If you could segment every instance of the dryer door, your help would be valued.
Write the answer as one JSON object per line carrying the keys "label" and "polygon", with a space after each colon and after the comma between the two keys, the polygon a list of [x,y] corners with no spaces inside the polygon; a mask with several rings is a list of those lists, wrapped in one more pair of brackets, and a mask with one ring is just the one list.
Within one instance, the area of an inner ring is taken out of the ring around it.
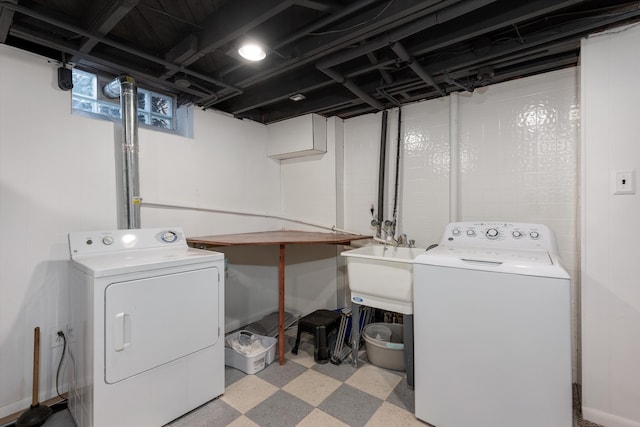
{"label": "dryer door", "polygon": [[110,284],[105,291],[105,383],[115,383],[170,362],[216,344],[219,339],[220,331],[218,322],[219,290],[218,268],[207,268]]}

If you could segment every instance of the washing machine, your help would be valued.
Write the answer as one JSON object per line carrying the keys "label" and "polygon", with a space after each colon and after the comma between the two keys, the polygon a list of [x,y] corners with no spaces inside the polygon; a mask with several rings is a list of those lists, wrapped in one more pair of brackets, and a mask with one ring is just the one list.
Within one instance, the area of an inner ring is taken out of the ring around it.
{"label": "washing machine", "polygon": [[539,224],[477,222],[457,222],[448,225],[438,246],[427,251],[414,260],[415,416],[435,427],[572,427],[571,329],[570,322],[570,277],[560,263],[554,235],[548,227]]}
{"label": "washing machine", "polygon": [[69,397],[69,409],[78,427],[148,426],[158,427],[221,395],[224,390],[224,254],[189,248],[182,228],[159,228],[105,231],[75,232],[69,234],[70,260],[70,302],[71,312],[69,346],[72,376]]}

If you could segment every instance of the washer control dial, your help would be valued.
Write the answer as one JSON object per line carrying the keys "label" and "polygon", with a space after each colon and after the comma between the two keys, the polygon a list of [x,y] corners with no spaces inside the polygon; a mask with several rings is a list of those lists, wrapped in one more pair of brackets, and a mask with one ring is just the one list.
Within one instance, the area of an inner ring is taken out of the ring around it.
{"label": "washer control dial", "polygon": [[531,239],[537,239],[541,236],[540,235],[538,232],[534,231],[532,231],[531,233],[530,231],[529,237],[530,235]]}
{"label": "washer control dial", "polygon": [[456,228],[454,228],[451,232],[453,236],[459,236],[461,233],[460,229]]}
{"label": "washer control dial", "polygon": [[114,240],[112,236],[104,236],[102,239],[102,243],[105,245],[109,245],[113,244]]}
{"label": "washer control dial", "polygon": [[519,231],[513,231],[512,233],[512,237],[517,239],[522,237],[522,233]]}
{"label": "washer control dial", "polygon": [[476,235],[476,234],[475,230],[471,229],[469,229],[468,231],[467,229],[466,235],[470,237],[472,237]]}
{"label": "washer control dial", "polygon": [[485,232],[486,236],[490,239],[496,239],[499,235],[499,231],[495,228],[490,228]]}

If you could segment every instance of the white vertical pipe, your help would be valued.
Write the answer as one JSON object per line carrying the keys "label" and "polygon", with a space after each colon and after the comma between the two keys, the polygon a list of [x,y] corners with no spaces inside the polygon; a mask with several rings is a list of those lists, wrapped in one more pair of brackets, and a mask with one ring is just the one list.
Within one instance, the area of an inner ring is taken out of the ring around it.
{"label": "white vertical pipe", "polygon": [[449,222],[455,222],[459,221],[458,204],[459,197],[458,193],[459,185],[458,181],[459,173],[459,143],[458,126],[459,122],[458,118],[459,106],[459,92],[452,92],[450,96],[450,175]]}

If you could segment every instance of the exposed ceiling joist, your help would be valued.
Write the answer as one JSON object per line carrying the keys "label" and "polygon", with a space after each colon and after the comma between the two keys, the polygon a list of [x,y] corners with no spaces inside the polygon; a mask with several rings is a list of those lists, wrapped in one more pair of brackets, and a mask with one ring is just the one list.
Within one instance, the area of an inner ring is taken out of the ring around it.
{"label": "exposed ceiling joist", "polygon": [[[192,35],[186,36],[187,42],[183,40],[169,50],[167,58],[184,58],[179,63],[184,67],[189,66],[211,52],[244,36],[254,28],[290,7],[296,2],[292,0],[262,0],[258,2],[251,0],[235,0],[227,3],[200,25],[205,28],[194,36],[197,41],[195,52],[190,55],[186,55],[183,46],[188,46],[187,51],[192,51]],[[171,75],[172,69],[167,75]]]}
{"label": "exposed ceiling joist", "polygon": [[297,50],[300,56],[284,61],[277,65],[264,71],[249,73],[243,78],[233,82],[236,86],[244,89],[251,86],[294,70],[305,65],[319,60],[326,55],[343,50],[350,50],[353,44],[358,43],[367,38],[382,33],[387,29],[406,24],[415,18],[440,8],[445,4],[455,3],[455,0],[433,1],[395,0],[391,2],[385,2],[374,9],[365,10],[362,14],[358,14],[342,24],[343,31],[333,32],[329,29],[325,35],[318,37],[314,36],[298,43]]}
{"label": "exposed ceiling joist", "polygon": [[[75,66],[111,77],[127,72],[150,89],[179,95],[179,103],[192,102],[203,108],[215,108],[231,114],[267,123],[310,112],[347,118],[408,102],[444,96],[453,91],[465,90],[578,64],[581,37],[621,25],[640,22],[640,11],[636,0],[180,0],[101,0],[89,3],[83,0],[0,0],[0,42],[65,62],[71,55]],[[249,64],[235,55],[236,45],[246,36],[260,37],[268,53],[263,62]],[[289,99],[296,92],[307,97],[298,103]]]}
{"label": "exposed ceiling joist", "polygon": [[327,1],[317,0],[296,0],[295,3],[300,6],[320,11],[329,12],[340,9],[342,6],[340,3]]}
{"label": "exposed ceiling joist", "polygon": [[[0,6],[0,43],[5,43],[13,18],[14,12],[13,10]],[[8,0],[8,4],[9,3],[17,4],[18,0]]]}
{"label": "exposed ceiling joist", "polygon": [[[139,0],[116,0],[109,3],[105,9],[95,11],[100,3],[96,2],[91,3],[90,11],[85,26],[91,31],[102,36],[107,35],[123,17],[127,15],[139,2]],[[78,50],[85,53],[90,52],[99,40],[89,38],[82,42]],[[75,58],[70,61],[75,62]]]}
{"label": "exposed ceiling joist", "polygon": [[183,91],[194,96],[200,97],[208,95],[204,92],[192,87],[184,88],[173,83],[162,79],[150,76],[142,71],[119,64],[98,56],[94,53],[83,53],[69,45],[47,39],[32,30],[15,25],[10,29],[10,34],[23,40],[27,40],[33,43],[46,44],[51,47],[64,51],[76,56],[89,64],[89,66],[98,65],[99,69],[106,70],[118,69],[120,74],[129,74],[137,80],[141,82],[146,82],[151,85],[155,85],[165,90],[170,89],[174,91]]}

